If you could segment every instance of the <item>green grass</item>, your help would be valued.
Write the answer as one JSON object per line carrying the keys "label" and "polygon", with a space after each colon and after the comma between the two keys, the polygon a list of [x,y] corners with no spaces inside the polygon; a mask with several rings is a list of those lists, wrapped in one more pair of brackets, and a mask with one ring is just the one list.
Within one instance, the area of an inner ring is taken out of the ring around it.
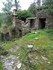
{"label": "green grass", "polygon": [[[7,44],[6,43],[4,47],[6,50],[11,48],[17,45],[20,45],[27,46],[27,44],[32,44],[36,47],[43,47],[44,48],[50,46],[52,47],[53,45],[53,29],[49,29],[51,30],[39,30],[37,34],[31,33],[23,37],[18,40],[9,42]],[[35,37],[39,38],[39,40],[34,40]]]}
{"label": "green grass", "polygon": [[5,49],[9,49],[17,45],[23,45],[23,44],[28,42],[36,37],[38,35],[33,34],[29,34],[23,37],[18,40],[9,42],[6,44],[4,46]]}
{"label": "green grass", "polygon": [[[35,69],[34,70],[53,70],[53,29],[44,30],[46,29],[42,30],[37,30],[38,33],[37,34],[33,33],[28,34],[25,36],[23,36],[23,37],[19,39],[14,41],[8,42],[4,45],[4,49],[7,50],[16,46],[16,45],[21,46],[22,46],[22,48],[16,52],[15,53],[11,52],[8,53],[10,54],[14,54],[12,55],[20,56],[21,61],[28,67],[27,65],[29,65],[28,54],[29,49],[28,51],[27,46],[29,44],[32,44],[36,49],[38,47],[39,48],[38,52],[35,51],[34,53],[30,53],[30,54],[33,59],[34,60],[36,56],[39,56],[39,58],[36,64],[35,65]],[[43,61],[41,57],[41,55],[42,55],[48,58],[48,61],[52,63],[50,64],[48,64]],[[34,64],[32,68],[32,69],[27,68],[29,69],[27,70],[33,70],[34,67]],[[38,38],[38,40],[35,40],[35,38]],[[42,63],[43,64],[40,63],[41,61]]]}
{"label": "green grass", "polygon": [[0,63],[0,70],[4,70],[2,68],[2,63]]}

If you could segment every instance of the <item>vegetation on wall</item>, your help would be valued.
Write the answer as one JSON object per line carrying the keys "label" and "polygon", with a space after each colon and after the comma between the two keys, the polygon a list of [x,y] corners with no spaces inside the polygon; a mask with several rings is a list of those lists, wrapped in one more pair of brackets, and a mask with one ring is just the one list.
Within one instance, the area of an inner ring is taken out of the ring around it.
{"label": "vegetation on wall", "polygon": [[18,17],[19,19],[25,21],[26,19],[27,18],[32,16],[31,12],[30,12],[26,10],[22,10],[24,11],[20,10],[18,12],[17,10]]}

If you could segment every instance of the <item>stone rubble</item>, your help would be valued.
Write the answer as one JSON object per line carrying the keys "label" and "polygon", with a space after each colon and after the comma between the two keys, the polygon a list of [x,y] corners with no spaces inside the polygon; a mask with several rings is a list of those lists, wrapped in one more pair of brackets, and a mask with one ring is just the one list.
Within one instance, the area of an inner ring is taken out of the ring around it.
{"label": "stone rubble", "polygon": [[18,65],[17,63],[17,68],[20,69],[22,64],[20,62]]}
{"label": "stone rubble", "polygon": [[47,61],[49,59],[45,58],[47,57],[41,56],[43,60]]}
{"label": "stone rubble", "polygon": [[33,45],[28,45],[29,50],[30,49],[33,48]]}
{"label": "stone rubble", "polygon": [[51,62],[48,62],[49,65]]}
{"label": "stone rubble", "polygon": [[35,32],[36,35],[38,32]]}
{"label": "stone rubble", "polygon": [[3,59],[3,70],[6,70],[4,69],[9,70],[15,70],[17,69],[15,68],[20,69],[22,64],[19,59],[20,58],[13,55],[11,55],[7,57],[8,58]]}
{"label": "stone rubble", "polygon": [[39,38],[35,38],[35,40],[39,40]]}

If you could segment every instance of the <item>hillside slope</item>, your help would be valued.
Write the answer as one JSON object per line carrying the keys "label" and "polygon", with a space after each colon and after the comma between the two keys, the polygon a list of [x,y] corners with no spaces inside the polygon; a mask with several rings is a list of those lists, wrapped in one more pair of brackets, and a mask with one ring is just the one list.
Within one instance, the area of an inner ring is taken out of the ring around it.
{"label": "hillside slope", "polygon": [[[4,49],[8,51],[8,56],[11,55],[19,56],[21,63],[22,63],[22,68],[20,70],[53,70],[53,29],[50,29],[46,30],[41,30],[33,31],[32,33],[28,34],[25,36],[24,36],[21,38],[17,40],[5,43],[3,47]],[[27,46],[34,46],[32,48]],[[25,66],[23,67],[23,64]],[[24,68],[25,68],[26,69],[22,69]]]}

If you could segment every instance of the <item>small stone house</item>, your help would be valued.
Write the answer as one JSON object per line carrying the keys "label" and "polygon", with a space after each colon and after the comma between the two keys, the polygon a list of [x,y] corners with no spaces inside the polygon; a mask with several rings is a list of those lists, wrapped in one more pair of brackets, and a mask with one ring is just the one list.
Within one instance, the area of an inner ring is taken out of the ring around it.
{"label": "small stone house", "polygon": [[46,28],[44,29],[53,28],[53,16],[45,12],[42,11],[37,14],[36,25],[38,25],[37,28],[39,29],[43,29]]}
{"label": "small stone house", "polygon": [[29,26],[31,27],[28,28],[33,29],[42,29],[46,28],[44,29],[53,28],[53,16],[52,15],[47,13],[43,11],[39,11],[36,16],[37,17],[31,17],[26,19],[27,22],[29,22]]}

